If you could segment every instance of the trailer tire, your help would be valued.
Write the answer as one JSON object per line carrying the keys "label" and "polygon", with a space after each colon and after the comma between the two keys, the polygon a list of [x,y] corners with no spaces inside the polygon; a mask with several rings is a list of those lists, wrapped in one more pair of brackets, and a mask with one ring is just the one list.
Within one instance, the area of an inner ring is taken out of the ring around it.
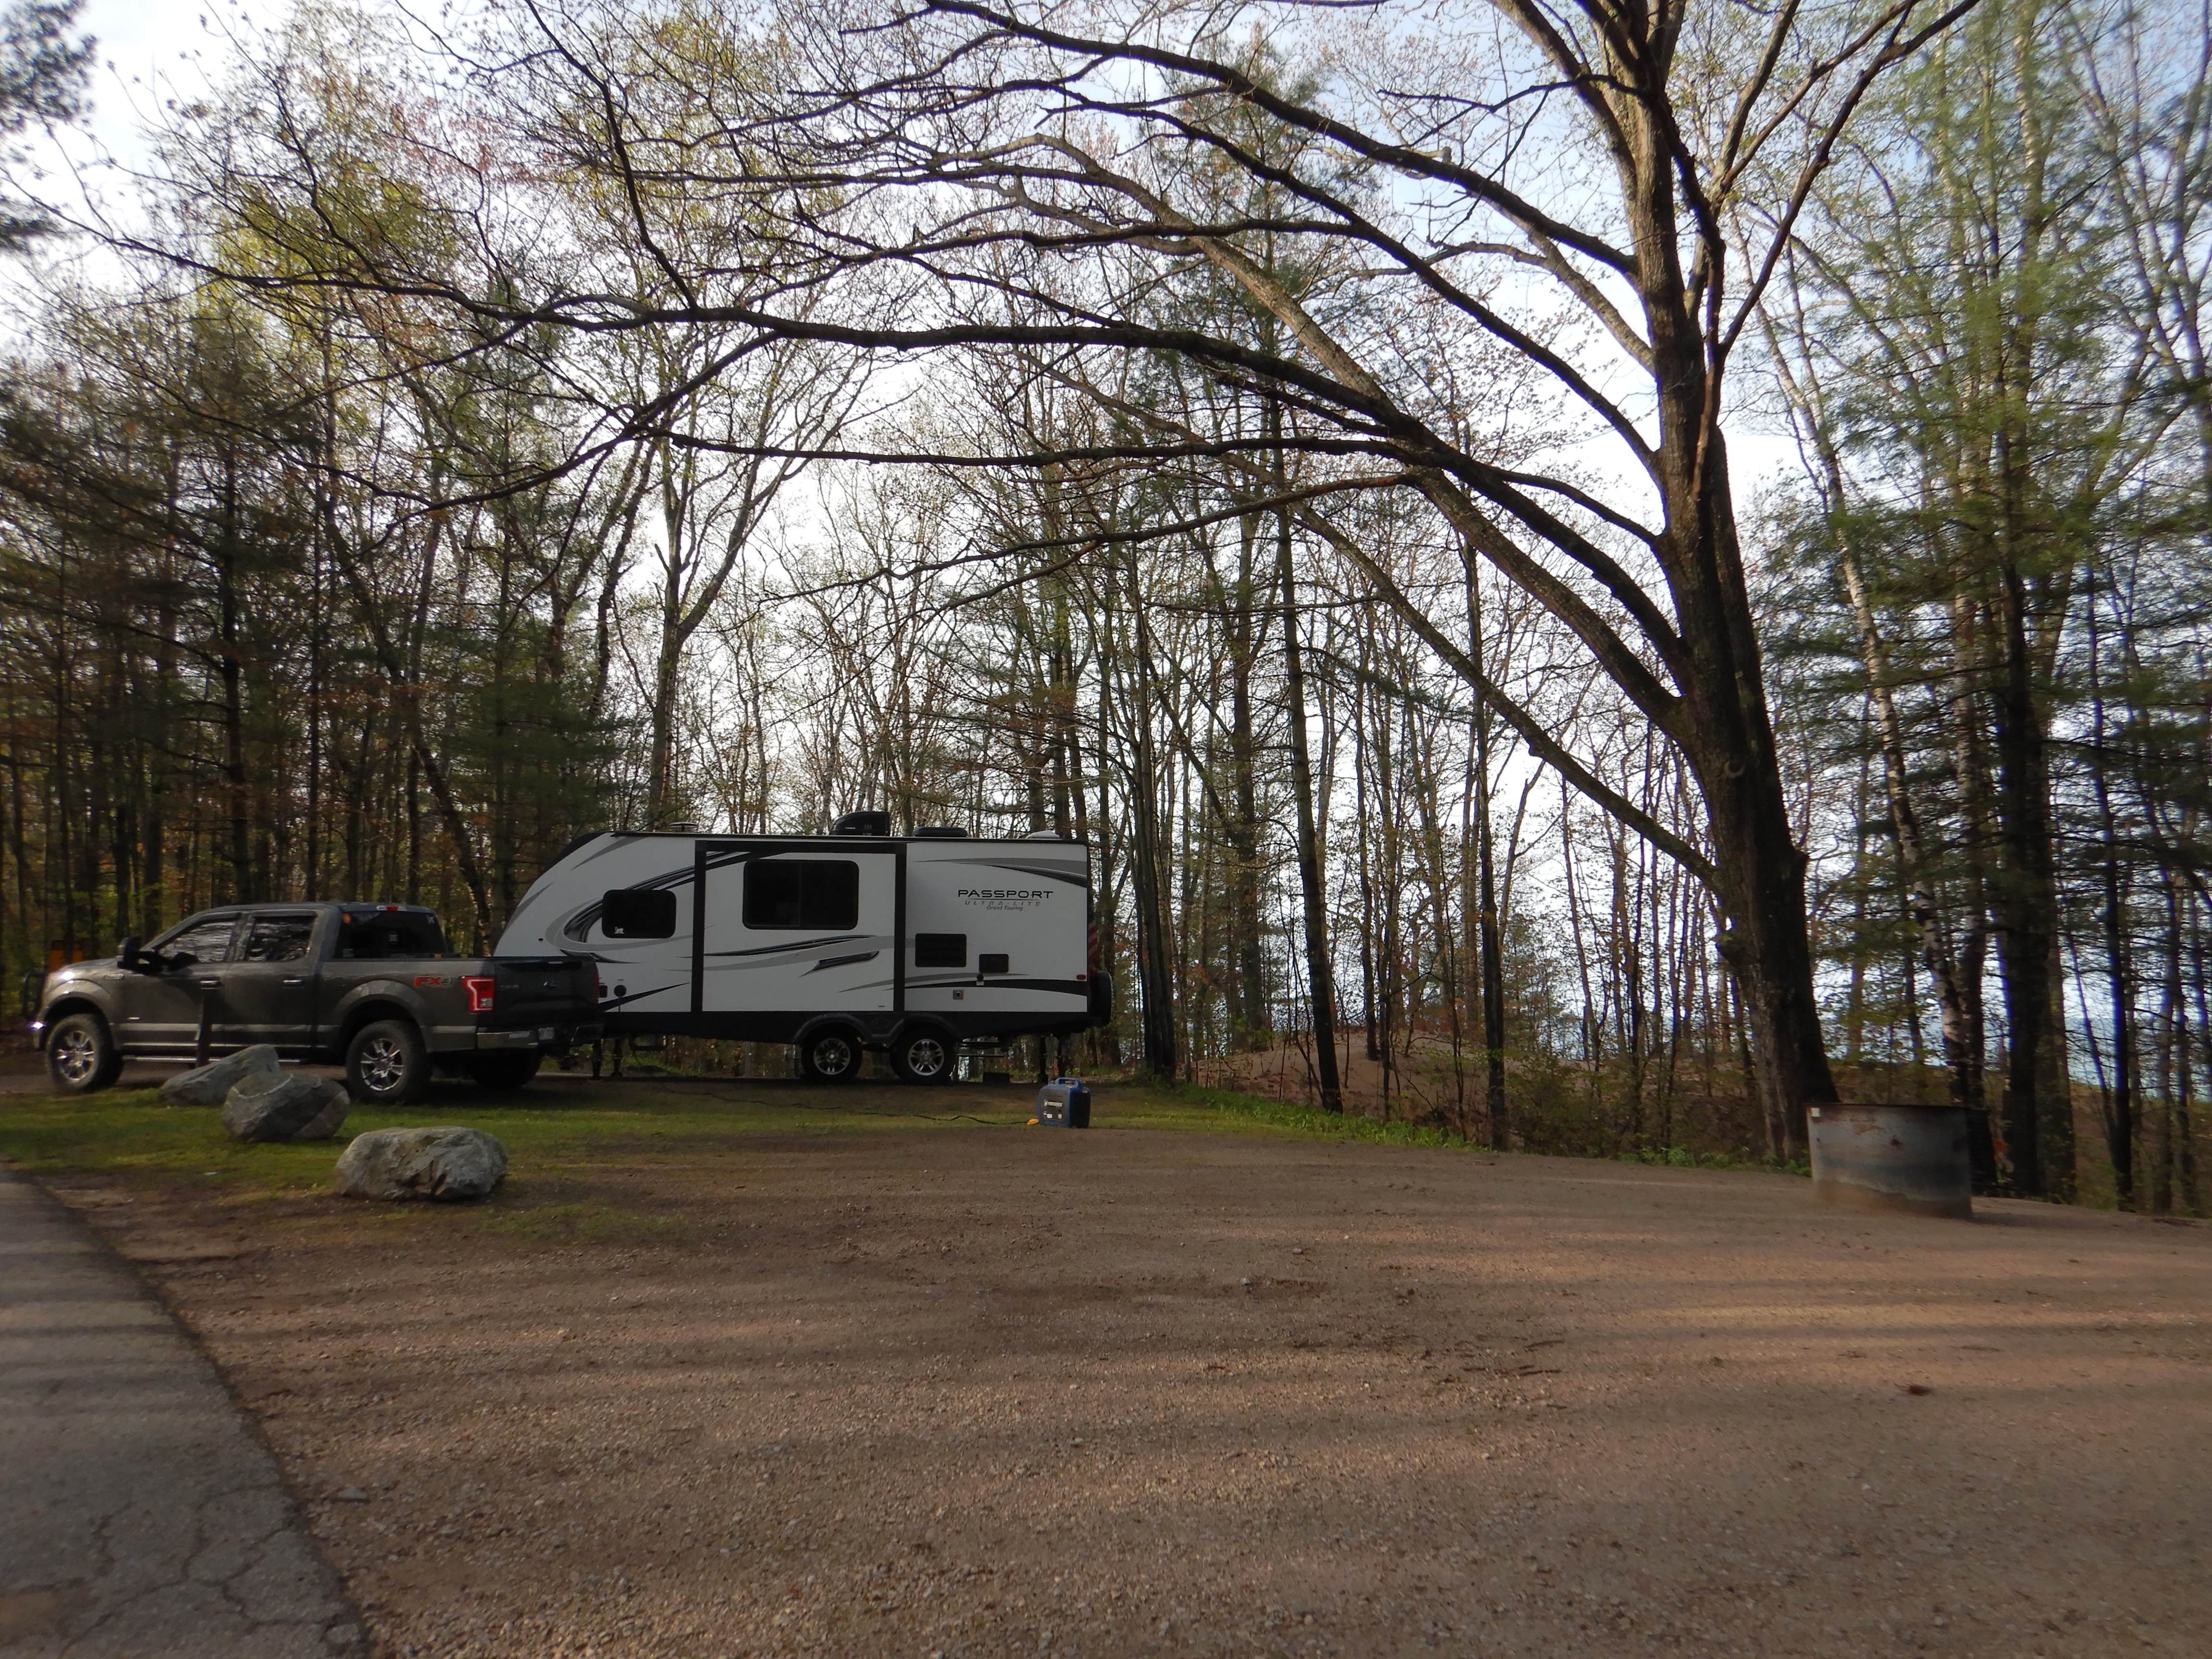
{"label": "trailer tire", "polygon": [[902,1080],[911,1085],[929,1085],[951,1082],[957,1066],[957,1044],[950,1033],[936,1026],[924,1026],[902,1031],[893,1044],[890,1055],[894,1069]]}
{"label": "trailer tire", "polygon": [[49,1074],[56,1088],[70,1093],[88,1093],[110,1087],[119,1079],[124,1060],[102,1017],[95,1012],[82,1010],[68,1014],[56,1023],[46,1038],[46,1052]]}
{"label": "trailer tire", "polygon": [[420,1033],[410,1019],[386,1019],[367,1024],[351,1038],[347,1052],[347,1089],[355,1100],[380,1105],[411,1103],[422,1098],[431,1066]]}
{"label": "trailer tire", "polygon": [[528,1085],[538,1072],[542,1056],[538,1051],[529,1051],[478,1054],[471,1059],[467,1066],[468,1075],[482,1087],[500,1091],[518,1090]]}
{"label": "trailer tire", "polygon": [[860,1033],[846,1026],[828,1026],[807,1035],[798,1045],[802,1074],[808,1082],[831,1085],[847,1084],[858,1080],[861,1073],[864,1049]]}

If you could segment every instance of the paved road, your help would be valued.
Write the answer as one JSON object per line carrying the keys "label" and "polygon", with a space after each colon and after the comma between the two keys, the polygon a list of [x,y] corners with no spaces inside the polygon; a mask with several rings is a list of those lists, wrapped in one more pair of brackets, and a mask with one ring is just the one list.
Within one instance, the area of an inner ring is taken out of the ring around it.
{"label": "paved road", "polygon": [[226,1392],[211,1364],[135,1275],[65,1211],[20,1176],[0,1167],[0,1657],[17,1659],[325,1659],[360,1650],[362,1632],[336,1577],[315,1548],[258,1432]]}

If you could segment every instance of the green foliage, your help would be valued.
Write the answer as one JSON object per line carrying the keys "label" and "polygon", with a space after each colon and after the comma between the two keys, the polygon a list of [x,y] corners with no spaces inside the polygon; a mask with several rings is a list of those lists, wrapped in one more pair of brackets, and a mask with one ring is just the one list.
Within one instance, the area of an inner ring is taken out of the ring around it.
{"label": "green foliage", "polygon": [[1639,1149],[1620,1154],[1620,1161],[1650,1166],[1689,1169],[1757,1170],[1810,1178],[1809,1163],[1801,1159],[1780,1160],[1755,1155],[1747,1149],[1732,1152],[1702,1152],[1683,1146],[1672,1146],[1662,1149]]}

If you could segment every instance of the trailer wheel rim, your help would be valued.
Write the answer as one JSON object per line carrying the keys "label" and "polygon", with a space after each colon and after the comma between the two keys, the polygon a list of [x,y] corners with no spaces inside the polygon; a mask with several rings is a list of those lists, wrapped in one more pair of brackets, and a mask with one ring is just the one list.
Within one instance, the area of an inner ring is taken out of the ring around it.
{"label": "trailer wheel rim", "polygon": [[826,1077],[842,1077],[854,1068],[857,1054],[849,1039],[839,1035],[830,1035],[817,1039],[811,1047],[812,1062],[817,1072]]}
{"label": "trailer wheel rim", "polygon": [[72,1085],[82,1083],[92,1075],[98,1063],[98,1047],[91,1033],[80,1026],[74,1026],[59,1034],[55,1040],[52,1053],[54,1069],[64,1081]]}
{"label": "trailer wheel rim", "polygon": [[405,1055],[400,1045],[392,1038],[379,1036],[365,1043],[360,1052],[358,1067],[362,1079],[373,1092],[387,1093],[399,1085],[405,1070]]}
{"label": "trailer wheel rim", "polygon": [[907,1046],[906,1059],[908,1070],[917,1077],[933,1078],[942,1074],[946,1068],[947,1058],[944,1045],[936,1037],[924,1036],[915,1040]]}

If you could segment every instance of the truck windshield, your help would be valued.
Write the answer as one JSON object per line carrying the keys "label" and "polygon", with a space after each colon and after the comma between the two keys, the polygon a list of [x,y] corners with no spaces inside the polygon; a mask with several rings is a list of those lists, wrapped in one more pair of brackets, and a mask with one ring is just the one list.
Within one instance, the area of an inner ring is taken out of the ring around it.
{"label": "truck windshield", "polygon": [[341,925],[337,955],[341,958],[364,959],[413,958],[444,956],[447,946],[436,917],[424,913],[380,912],[346,913]]}

